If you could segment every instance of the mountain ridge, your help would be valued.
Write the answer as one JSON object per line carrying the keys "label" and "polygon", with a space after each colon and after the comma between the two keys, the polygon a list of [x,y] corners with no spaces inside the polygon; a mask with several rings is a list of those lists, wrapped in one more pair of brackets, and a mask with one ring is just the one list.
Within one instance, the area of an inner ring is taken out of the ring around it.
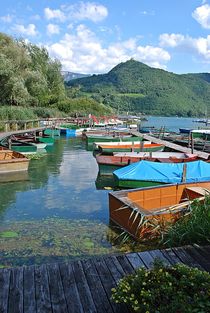
{"label": "mountain ridge", "polygon": [[210,108],[210,73],[204,73],[177,74],[160,69],[154,68],[132,59],[123,63],[119,63],[106,74],[93,75],[88,77],[76,79],[65,84],[72,87],[79,86],[81,93],[85,94],[103,103],[121,111],[128,111],[141,112],[147,114],[189,116],[193,116],[197,115],[201,116],[206,112],[206,108]]}

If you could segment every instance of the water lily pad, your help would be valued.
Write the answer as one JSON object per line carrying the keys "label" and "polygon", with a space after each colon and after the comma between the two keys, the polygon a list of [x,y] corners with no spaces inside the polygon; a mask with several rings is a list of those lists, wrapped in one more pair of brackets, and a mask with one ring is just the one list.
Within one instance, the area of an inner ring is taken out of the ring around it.
{"label": "water lily pad", "polygon": [[18,237],[18,233],[17,233],[13,231],[5,231],[1,233],[0,232],[0,237],[5,238],[14,238]]}

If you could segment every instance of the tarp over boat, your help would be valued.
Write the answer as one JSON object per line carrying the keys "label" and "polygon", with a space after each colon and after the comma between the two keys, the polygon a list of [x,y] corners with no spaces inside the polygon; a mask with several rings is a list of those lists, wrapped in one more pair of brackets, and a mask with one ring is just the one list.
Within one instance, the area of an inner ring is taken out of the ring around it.
{"label": "tarp over boat", "polygon": [[158,163],[142,160],[144,161],[137,162],[117,170],[112,173],[120,180],[125,180],[148,181],[155,181],[165,183],[178,183],[182,182],[183,178],[183,174],[184,166],[186,166],[186,182],[190,183],[191,182],[197,182],[206,181],[210,180],[210,164],[203,161],[196,161],[188,163]]}

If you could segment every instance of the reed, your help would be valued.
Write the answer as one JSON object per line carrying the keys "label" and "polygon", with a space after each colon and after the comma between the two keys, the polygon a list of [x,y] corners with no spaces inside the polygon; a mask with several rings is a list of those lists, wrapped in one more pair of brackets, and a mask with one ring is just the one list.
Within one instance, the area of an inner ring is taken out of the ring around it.
{"label": "reed", "polygon": [[206,196],[204,202],[200,202],[195,200],[190,206],[188,213],[181,219],[174,224],[169,227],[163,235],[162,243],[167,246],[170,247],[189,244],[210,244],[210,196]]}

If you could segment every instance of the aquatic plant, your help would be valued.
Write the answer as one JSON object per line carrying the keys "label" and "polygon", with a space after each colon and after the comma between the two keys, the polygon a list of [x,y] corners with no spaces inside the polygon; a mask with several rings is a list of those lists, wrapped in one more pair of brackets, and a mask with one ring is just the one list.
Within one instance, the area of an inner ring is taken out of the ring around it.
{"label": "aquatic plant", "polygon": [[175,246],[189,244],[210,244],[210,197],[206,195],[204,202],[202,203],[196,200],[191,204],[189,210],[185,216],[174,224],[169,227],[163,234],[163,238],[161,243],[170,247]]}
{"label": "aquatic plant", "polygon": [[164,266],[162,262],[156,260],[152,269],[138,268],[135,273],[127,276],[120,280],[117,287],[112,289],[112,300],[117,303],[126,303],[135,311],[141,313],[155,313],[159,312],[164,313],[176,313],[180,312],[185,313],[197,312],[198,313],[205,313],[210,312],[210,274],[204,271],[201,271],[196,268],[191,268],[185,265],[177,264],[172,267]]}

